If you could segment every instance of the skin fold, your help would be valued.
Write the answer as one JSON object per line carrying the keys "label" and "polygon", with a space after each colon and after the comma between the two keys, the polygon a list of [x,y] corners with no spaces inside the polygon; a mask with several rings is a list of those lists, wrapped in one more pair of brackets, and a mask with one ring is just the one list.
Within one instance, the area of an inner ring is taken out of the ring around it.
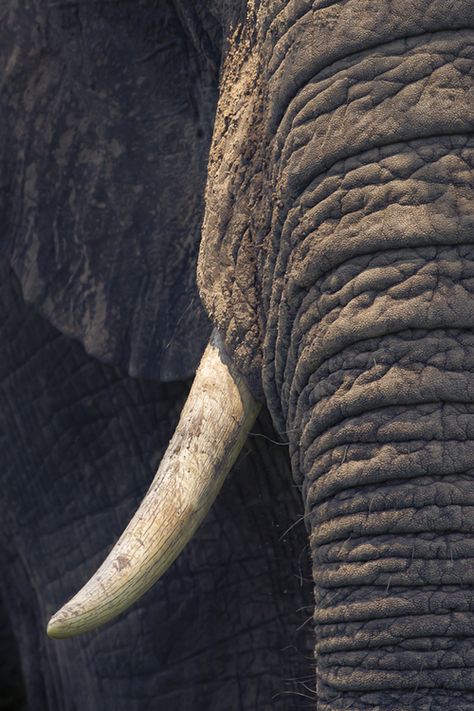
{"label": "skin fold", "polygon": [[[271,0],[53,5],[36,0],[24,8],[10,0],[2,42],[4,127],[1,206],[3,220],[1,397],[3,430],[2,599],[17,646],[31,709],[128,708],[187,709],[288,709],[302,705],[319,710],[466,711],[474,707],[473,584],[474,322],[473,68],[474,10],[470,0]],[[247,448],[197,536],[157,586],[110,627],[64,643],[46,641],[43,630],[49,616],[87,580],[136,509],[172,433],[187,390],[182,381],[192,376],[214,325],[231,360],[267,413]]]}

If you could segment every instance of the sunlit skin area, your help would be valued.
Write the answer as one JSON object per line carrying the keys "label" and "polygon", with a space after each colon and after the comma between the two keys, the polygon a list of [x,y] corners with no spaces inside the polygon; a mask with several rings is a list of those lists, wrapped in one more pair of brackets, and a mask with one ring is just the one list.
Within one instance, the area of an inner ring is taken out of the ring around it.
{"label": "sunlit skin area", "polygon": [[0,32],[0,711],[471,711],[474,707],[474,8],[472,0],[33,0],[3,0]]}

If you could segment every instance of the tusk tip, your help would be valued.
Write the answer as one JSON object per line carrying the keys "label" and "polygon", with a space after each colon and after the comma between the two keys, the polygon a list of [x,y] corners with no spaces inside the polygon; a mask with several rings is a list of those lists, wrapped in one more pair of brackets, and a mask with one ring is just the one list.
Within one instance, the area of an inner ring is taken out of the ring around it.
{"label": "tusk tip", "polygon": [[49,621],[46,630],[47,636],[53,639],[60,639],[72,637],[79,633],[79,631],[73,623],[73,620],[77,620],[77,617],[71,614],[66,605],[53,615]]}
{"label": "tusk tip", "polygon": [[68,633],[68,627],[67,622],[62,615],[60,617],[60,613],[55,613],[57,614],[53,615],[48,623],[46,631],[49,638],[58,639],[64,638],[70,636]]}

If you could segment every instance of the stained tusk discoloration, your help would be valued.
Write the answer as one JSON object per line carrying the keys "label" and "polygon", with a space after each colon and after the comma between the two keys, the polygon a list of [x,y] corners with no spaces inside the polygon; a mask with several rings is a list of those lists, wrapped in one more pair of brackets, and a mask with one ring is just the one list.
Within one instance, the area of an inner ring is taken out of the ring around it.
{"label": "stained tusk discoloration", "polygon": [[240,375],[236,372],[224,352],[219,337],[214,333],[202,359],[176,430],[150,488],[139,508],[110,554],[88,583],[62,608],[50,620],[47,631],[49,637],[60,638],[74,636],[102,625],[126,609],[151,587],[179,555],[207,514],[242,447],[259,410],[259,405],[254,399]]}

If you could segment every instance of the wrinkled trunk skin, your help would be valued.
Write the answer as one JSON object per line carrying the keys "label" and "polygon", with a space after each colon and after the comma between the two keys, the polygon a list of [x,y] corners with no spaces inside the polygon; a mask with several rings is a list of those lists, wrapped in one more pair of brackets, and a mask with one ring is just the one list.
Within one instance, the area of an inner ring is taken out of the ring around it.
{"label": "wrinkled trunk skin", "polygon": [[293,466],[304,475],[304,494],[310,538],[315,588],[316,661],[320,709],[468,709],[474,704],[474,588],[474,538],[474,495],[473,472],[474,450],[474,249],[471,244],[381,249],[369,255],[350,257],[319,279],[308,290],[304,312],[299,314],[290,334],[296,357],[288,365],[289,400],[287,426],[291,434]]}
{"label": "wrinkled trunk skin", "polygon": [[[237,195],[221,226],[207,210],[205,249],[211,247],[210,228],[221,234],[220,276],[209,275],[202,250],[200,282],[209,311],[226,336],[226,343],[257,392],[260,387],[282,436],[289,441],[294,473],[302,484],[310,536],[315,592],[317,707],[319,711],[365,710],[402,711],[466,710],[474,708],[474,538],[474,249],[472,172],[474,157],[472,133],[473,9],[471,2],[350,1],[338,3],[294,1],[254,25],[273,47],[255,73],[267,87],[261,93],[260,126],[263,160],[254,177],[243,185],[237,169],[232,184]],[[234,319],[225,316],[232,309],[206,289],[213,279],[230,292]],[[224,205],[223,179],[208,189],[208,205],[217,195]],[[253,251],[257,277],[250,281],[247,254]],[[271,196],[271,205],[255,206],[257,193]],[[233,288],[221,265],[233,263]],[[253,213],[245,220],[244,195]]]}
{"label": "wrinkled trunk skin", "polygon": [[474,252],[472,222],[468,215],[469,178],[473,165],[473,144],[459,119],[467,115],[467,57],[472,55],[472,33],[441,28],[436,34],[423,34],[377,46],[373,52],[352,55],[321,71],[292,99],[279,126],[280,174],[287,200],[273,280],[277,285],[270,310],[272,325],[267,354],[266,390],[276,383],[281,427],[289,433],[294,471],[302,475],[315,585],[316,676],[319,711],[392,709],[397,711],[474,708],[474,538]]}

